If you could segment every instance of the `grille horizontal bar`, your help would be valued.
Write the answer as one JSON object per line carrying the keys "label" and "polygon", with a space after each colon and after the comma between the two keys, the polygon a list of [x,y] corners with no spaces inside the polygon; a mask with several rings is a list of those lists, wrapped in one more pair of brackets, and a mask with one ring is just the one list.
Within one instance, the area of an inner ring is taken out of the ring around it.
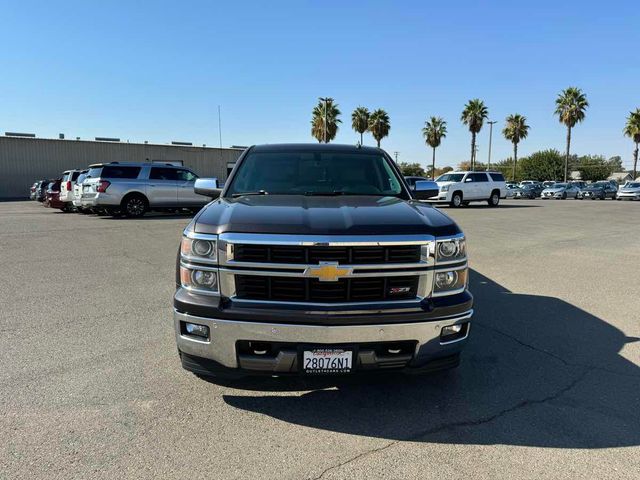
{"label": "grille horizontal bar", "polygon": [[236,295],[238,299],[254,300],[329,303],[403,300],[415,298],[417,294],[419,276],[343,278],[335,282],[322,282],[316,279],[299,277],[273,277],[257,275],[235,275]]}
{"label": "grille horizontal bar", "polygon": [[234,244],[234,261],[261,263],[304,264],[316,264],[322,261],[337,262],[341,264],[356,265],[392,263],[420,263],[421,255],[420,245],[363,246],[305,246],[242,244]]}

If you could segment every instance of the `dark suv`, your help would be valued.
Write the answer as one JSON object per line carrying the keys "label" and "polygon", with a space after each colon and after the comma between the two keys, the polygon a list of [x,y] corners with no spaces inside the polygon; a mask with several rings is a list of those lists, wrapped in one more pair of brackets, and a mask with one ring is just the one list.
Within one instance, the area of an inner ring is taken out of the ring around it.
{"label": "dark suv", "polygon": [[427,372],[456,367],[470,330],[473,298],[468,289],[468,269],[464,234],[452,219],[431,205],[417,201],[438,195],[436,183],[419,180],[411,191],[391,158],[379,148],[332,145],[284,145],[253,146],[243,153],[223,190],[214,179],[198,179],[194,190],[215,199],[196,216],[183,232],[177,263],[174,302],[175,337],[183,367],[200,375],[233,376],[252,374],[281,375],[291,374],[322,375],[391,371]]}

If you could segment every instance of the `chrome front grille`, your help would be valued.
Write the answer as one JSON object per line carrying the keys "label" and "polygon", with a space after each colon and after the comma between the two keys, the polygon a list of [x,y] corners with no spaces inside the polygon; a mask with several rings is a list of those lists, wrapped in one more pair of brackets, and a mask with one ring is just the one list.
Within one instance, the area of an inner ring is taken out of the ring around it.
{"label": "chrome front grille", "polygon": [[[432,294],[435,238],[422,235],[392,237],[388,236],[323,236],[244,234],[224,233],[219,236],[218,248],[220,284],[220,295],[239,301],[312,304],[347,304],[409,302],[422,299]],[[331,276],[322,278],[315,273],[326,267],[338,269],[341,273],[336,277]]]}

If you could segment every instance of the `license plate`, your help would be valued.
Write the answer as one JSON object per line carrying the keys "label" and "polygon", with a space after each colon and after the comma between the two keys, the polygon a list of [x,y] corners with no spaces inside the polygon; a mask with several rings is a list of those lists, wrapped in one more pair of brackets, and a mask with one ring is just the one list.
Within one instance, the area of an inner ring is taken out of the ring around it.
{"label": "license plate", "polygon": [[343,374],[350,373],[352,370],[354,351],[347,348],[305,348],[302,352],[302,368],[305,374]]}

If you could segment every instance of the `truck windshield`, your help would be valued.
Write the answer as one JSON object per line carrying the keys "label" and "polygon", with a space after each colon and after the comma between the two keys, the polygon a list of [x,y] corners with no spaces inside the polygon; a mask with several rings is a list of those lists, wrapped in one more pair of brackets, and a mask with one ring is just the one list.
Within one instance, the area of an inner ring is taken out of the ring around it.
{"label": "truck windshield", "polygon": [[329,152],[260,152],[250,153],[241,163],[226,193],[227,196],[239,196],[245,194],[325,195],[368,195],[397,196],[402,193],[401,183],[394,170],[384,156],[377,154]]}

